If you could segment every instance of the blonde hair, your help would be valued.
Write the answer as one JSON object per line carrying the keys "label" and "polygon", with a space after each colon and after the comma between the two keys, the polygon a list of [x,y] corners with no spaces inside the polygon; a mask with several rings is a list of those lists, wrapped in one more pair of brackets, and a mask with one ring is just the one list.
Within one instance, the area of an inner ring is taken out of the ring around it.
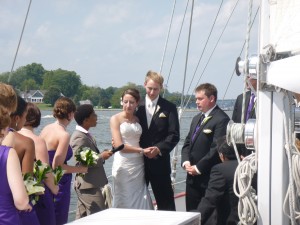
{"label": "blonde hair", "polygon": [[7,84],[3,83],[0,82],[0,105],[5,108],[9,111],[12,112],[16,111],[17,105],[17,95],[15,91],[12,86]]}
{"label": "blonde hair", "polygon": [[160,85],[161,88],[163,88],[163,85],[164,79],[162,75],[156,72],[149,70],[151,71],[148,71],[146,75],[145,82],[146,83],[150,80],[152,80]]}

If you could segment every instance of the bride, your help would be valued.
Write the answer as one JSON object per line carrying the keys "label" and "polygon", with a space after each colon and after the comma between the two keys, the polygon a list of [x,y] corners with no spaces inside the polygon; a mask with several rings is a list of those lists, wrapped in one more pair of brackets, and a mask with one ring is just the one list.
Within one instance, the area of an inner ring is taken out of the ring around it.
{"label": "bride", "polygon": [[139,146],[139,142],[142,130],[137,117],[134,114],[140,99],[139,91],[133,88],[125,90],[121,99],[121,103],[123,107],[123,111],[112,116],[110,120],[110,127],[115,147],[123,144],[125,145],[122,151],[116,152],[114,155],[114,159],[112,168],[113,186],[113,202],[112,207],[117,208],[142,209],[153,209],[151,198],[145,182],[144,161],[144,153],[150,152],[151,148],[143,149]]}

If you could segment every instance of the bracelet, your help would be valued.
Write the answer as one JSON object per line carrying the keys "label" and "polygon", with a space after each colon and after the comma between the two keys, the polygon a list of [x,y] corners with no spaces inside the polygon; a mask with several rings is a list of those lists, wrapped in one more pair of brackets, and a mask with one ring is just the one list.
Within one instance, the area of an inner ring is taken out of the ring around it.
{"label": "bracelet", "polygon": [[139,153],[142,154],[144,154],[144,150],[145,149],[141,148]]}

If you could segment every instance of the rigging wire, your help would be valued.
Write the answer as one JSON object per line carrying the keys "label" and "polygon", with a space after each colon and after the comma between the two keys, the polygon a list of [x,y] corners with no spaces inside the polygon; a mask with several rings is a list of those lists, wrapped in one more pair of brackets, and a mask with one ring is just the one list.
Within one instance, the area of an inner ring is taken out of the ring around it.
{"label": "rigging wire", "polygon": [[[197,70],[202,59],[204,53],[206,49],[208,43],[210,39],[211,35],[216,23],[218,17],[223,4],[223,0],[222,0],[217,13],[215,17],[214,21],[210,30],[210,32],[206,40],[206,42],[202,51],[201,55],[199,59],[194,73],[192,77],[192,79],[188,88],[188,92],[187,90],[188,93],[190,89],[193,81],[195,77]],[[185,101],[185,100],[186,99],[182,100]],[[184,103],[181,104],[184,105]]]}
{"label": "rigging wire", "polygon": [[185,85],[186,75],[187,71],[187,67],[189,55],[189,50],[191,34],[192,22],[193,18],[194,4],[194,0],[192,2],[191,16],[190,19],[190,23],[188,39],[187,47],[186,58],[185,65],[184,76],[182,88],[181,103],[181,108],[183,108],[184,93]]}
{"label": "rigging wire", "polygon": [[247,87],[247,76],[249,75],[248,68],[249,47],[250,38],[251,24],[252,10],[253,0],[249,0],[248,11],[248,15],[247,22],[248,20],[246,36],[245,58],[244,75],[245,73],[244,80],[244,87],[242,105],[242,109],[241,122],[244,123],[245,111],[245,103]]}
{"label": "rigging wire", "polygon": [[[175,58],[177,51],[178,46],[181,35],[182,30],[186,15],[187,11],[187,10],[189,3],[190,0],[188,0],[186,6],[184,15],[182,21],[178,37],[175,48],[173,56],[171,63],[170,69],[168,75],[166,82],[166,88],[168,85],[169,79],[171,74]],[[165,90],[164,88],[163,96],[164,98]]]}
{"label": "rigging wire", "polygon": [[[229,81],[224,94],[222,100],[224,100],[226,95],[231,82],[234,74],[235,74],[235,68],[234,68]],[[259,11],[260,7],[259,5],[257,9],[254,17],[251,24],[251,30],[252,28],[252,27]],[[239,55],[240,57],[243,51],[245,46],[246,41],[245,39],[243,46]]]}
{"label": "rigging wire", "polygon": [[[192,22],[193,16],[194,4],[194,0],[192,0],[191,14],[190,18],[190,22],[189,31],[188,40],[186,60],[185,68],[184,79],[182,92],[181,99],[181,107],[179,113],[179,122],[181,121],[182,113],[182,100],[184,93],[185,82],[187,63],[188,61],[189,47],[191,32]],[[176,169],[177,161],[178,155],[177,157],[178,151],[178,146],[177,144],[175,148],[174,148],[172,160],[172,172],[171,177],[173,189],[174,189],[174,185],[176,176]]]}
{"label": "rigging wire", "polygon": [[29,3],[26,15],[22,29],[18,44],[16,52],[14,58],[10,73],[8,79],[8,83],[10,83],[11,78],[15,63],[18,53],[19,49],[22,39],[26,24],[29,13],[31,6],[32,0],[30,0]]}
{"label": "rigging wire", "polygon": [[166,40],[163,53],[161,64],[159,72],[161,74],[164,62],[165,55],[169,39],[170,32],[173,19],[175,7],[176,5],[176,0],[174,0],[173,8],[172,10],[172,14],[170,19],[170,23],[169,26]]}

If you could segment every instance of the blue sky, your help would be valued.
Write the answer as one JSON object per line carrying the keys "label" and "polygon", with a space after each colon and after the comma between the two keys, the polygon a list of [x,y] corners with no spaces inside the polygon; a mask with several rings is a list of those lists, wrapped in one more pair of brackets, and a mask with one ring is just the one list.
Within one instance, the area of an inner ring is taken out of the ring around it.
{"label": "blue sky", "polygon": [[[120,87],[130,82],[143,85],[145,74],[149,69],[159,72],[174,0],[85,0],[33,0],[15,67],[16,68],[35,62],[43,65],[46,70],[54,70],[59,68],[74,71],[79,75],[84,84],[106,88],[110,86]],[[192,94],[197,82],[210,82],[216,85],[219,91],[219,98],[223,98],[228,83],[233,70],[236,59],[240,53],[246,34],[247,15],[248,5],[247,1],[240,1],[205,71],[203,69],[234,5],[237,0],[224,0],[216,26],[212,33],[196,73],[196,67],[202,52],[215,16],[222,0],[195,0],[189,61],[185,86],[185,94],[190,86],[189,94]],[[0,73],[10,71],[27,10],[29,0],[0,0]],[[186,57],[188,25],[192,0],[190,0],[187,17],[182,32],[168,84],[169,92],[182,91]],[[177,0],[170,37],[163,67],[162,73],[167,81],[184,12],[188,1],[184,0]],[[243,89],[243,77],[233,76],[226,98],[235,98]],[[257,18],[250,36],[250,54],[255,54],[257,50]],[[258,0],[254,0],[254,14],[258,6]],[[191,84],[193,74],[195,74],[194,80]]]}

